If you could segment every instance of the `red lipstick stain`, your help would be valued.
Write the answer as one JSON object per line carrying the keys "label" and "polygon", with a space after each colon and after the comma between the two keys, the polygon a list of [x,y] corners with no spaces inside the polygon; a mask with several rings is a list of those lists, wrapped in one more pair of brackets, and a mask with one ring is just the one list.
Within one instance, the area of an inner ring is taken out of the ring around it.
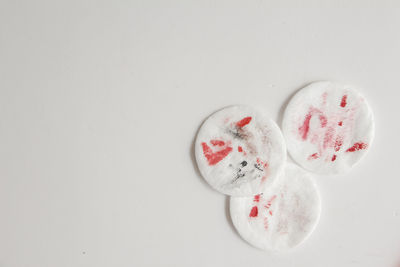
{"label": "red lipstick stain", "polygon": [[306,140],[309,131],[309,127],[310,121],[312,117],[313,116],[309,113],[308,113],[305,118],[302,126],[300,127],[299,128],[299,132],[303,140]]}
{"label": "red lipstick stain", "polygon": [[327,124],[327,117],[318,109],[311,107],[306,115],[304,120],[302,126],[298,129],[301,136],[303,140],[306,140],[307,138],[310,126],[310,121],[311,119],[315,114],[319,114],[319,118],[321,125],[322,128],[326,126]]}
{"label": "red lipstick stain", "polygon": [[266,210],[267,209],[269,209],[271,207],[272,203],[276,198],[278,196],[274,195],[268,200],[266,207],[265,205]]}
{"label": "red lipstick stain", "polygon": [[238,146],[238,152],[243,152],[243,150],[241,146]]}
{"label": "red lipstick stain", "polygon": [[211,140],[210,143],[214,146],[221,146],[225,145],[225,142],[220,140]]}
{"label": "red lipstick stain", "polygon": [[272,217],[273,214],[272,211],[270,209],[269,213]]}
{"label": "red lipstick stain", "polygon": [[236,126],[240,128],[244,127],[246,125],[251,122],[252,117],[246,117],[241,120],[237,122],[236,121]]}
{"label": "red lipstick stain", "polygon": [[206,157],[209,164],[210,165],[214,165],[221,161],[223,159],[232,151],[232,147],[227,146],[227,147],[222,150],[215,152],[213,152],[211,148],[205,143],[203,141],[202,145],[204,156]]}
{"label": "red lipstick stain", "polygon": [[365,149],[369,146],[367,144],[360,142],[355,143],[352,147],[351,147],[346,150],[346,152],[354,152],[360,150]]}
{"label": "red lipstick stain", "polygon": [[256,202],[259,202],[260,200],[260,194],[254,196],[254,200],[252,201]]}
{"label": "red lipstick stain", "polygon": [[340,105],[341,107],[345,107],[347,104],[347,95],[343,95]]}
{"label": "red lipstick stain", "polygon": [[321,123],[321,127],[324,128],[327,124],[327,119],[324,115],[320,115],[319,118]]}
{"label": "red lipstick stain", "polygon": [[250,215],[249,213],[249,217],[257,217],[258,215],[258,210],[257,206],[254,206],[251,210]]}
{"label": "red lipstick stain", "polygon": [[266,216],[264,219],[264,226],[265,230],[268,230],[269,224],[268,223],[268,219]]}
{"label": "red lipstick stain", "polygon": [[329,146],[331,147],[333,146],[332,142],[333,144],[334,133],[335,135],[335,129],[333,127],[329,127],[325,133],[323,147],[324,149]]}
{"label": "red lipstick stain", "polygon": [[308,157],[308,161],[309,160],[320,158],[319,157],[318,153],[315,153],[311,155]]}
{"label": "red lipstick stain", "polygon": [[333,155],[331,161],[335,161],[336,159],[336,155]]}
{"label": "red lipstick stain", "polygon": [[343,143],[343,142],[342,138],[338,136],[336,139],[335,143],[335,147],[334,148],[336,152],[339,151]]}
{"label": "red lipstick stain", "polygon": [[337,123],[339,124],[337,125],[342,126],[343,124],[343,122],[341,121]]}

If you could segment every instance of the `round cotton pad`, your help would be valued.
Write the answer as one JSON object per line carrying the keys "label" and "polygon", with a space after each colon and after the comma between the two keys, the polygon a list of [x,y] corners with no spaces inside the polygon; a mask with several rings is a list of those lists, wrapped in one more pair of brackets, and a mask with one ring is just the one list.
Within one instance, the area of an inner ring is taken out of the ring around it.
{"label": "round cotton pad", "polygon": [[283,132],[285,137],[288,150],[293,159],[307,170],[323,174],[329,174],[342,173],[348,171],[366,152],[370,146],[374,135],[374,122],[372,112],[365,99],[355,90],[351,86],[329,82],[317,82],[309,85],[298,92],[290,101],[285,111],[283,121]]}
{"label": "round cotton pad", "polygon": [[260,110],[247,106],[232,106],[223,109],[211,115],[202,125],[197,136],[195,147],[196,160],[201,173],[209,184],[218,191],[228,195],[239,196],[251,196],[259,193],[272,184],[276,177],[281,173],[286,157],[286,149],[283,137],[277,125]]}
{"label": "round cotton pad", "polygon": [[304,241],[311,233],[314,229],[319,219],[321,206],[318,192],[314,183],[308,173],[293,164],[287,164],[283,175],[277,179],[274,185],[265,192],[252,197],[231,197],[230,204],[230,212],[233,223],[240,235],[248,242],[252,245],[263,250],[283,251],[295,247]]}

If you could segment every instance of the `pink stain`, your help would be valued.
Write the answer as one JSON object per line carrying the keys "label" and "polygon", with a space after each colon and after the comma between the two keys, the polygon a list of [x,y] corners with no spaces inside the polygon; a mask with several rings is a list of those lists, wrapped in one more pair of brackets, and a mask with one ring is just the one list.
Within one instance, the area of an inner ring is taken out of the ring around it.
{"label": "pink stain", "polygon": [[339,151],[343,143],[343,138],[339,136],[336,138],[336,139],[334,148],[336,152]]}
{"label": "pink stain", "polygon": [[266,216],[264,219],[264,226],[265,230],[268,230],[269,224],[268,223],[268,219]]}
{"label": "pink stain", "polygon": [[265,175],[264,175],[261,180],[261,183],[263,183],[267,180],[267,176]]}
{"label": "pink stain", "polygon": [[259,202],[260,200],[260,196],[262,195],[259,194],[257,195],[255,195],[253,201],[255,202]]}
{"label": "pink stain", "polygon": [[201,143],[203,150],[204,155],[206,158],[209,164],[210,165],[214,165],[221,161],[223,159],[232,151],[232,147],[228,146],[223,149],[216,152],[213,152],[211,148],[204,142],[202,143]]}
{"label": "pink stain", "polygon": [[307,114],[306,115],[302,125],[298,128],[300,136],[301,136],[303,140],[306,140],[310,129],[310,122],[313,116],[317,114],[319,114],[319,118],[321,125],[322,128],[326,126],[327,124],[327,118],[319,109],[312,107],[311,106]]}
{"label": "pink stain", "polygon": [[[299,124],[297,130],[300,140],[309,142],[315,146],[315,153],[311,155],[306,156],[308,160],[314,160],[322,157],[330,161],[335,161],[339,156],[338,152],[345,149],[342,148],[347,137],[352,131],[352,124],[354,121],[355,112],[358,106],[348,110],[349,99],[347,93],[341,96],[339,105],[334,110],[326,105],[327,97],[327,93],[322,94],[322,95],[322,103],[320,107],[309,106],[308,110]],[[356,145],[356,144],[347,150],[347,152],[353,152],[361,149],[365,149],[367,145]],[[333,154],[337,154],[334,157]]]}
{"label": "pink stain", "polygon": [[326,131],[325,133],[323,147],[324,149],[328,147],[331,147],[332,145],[333,140],[335,132],[335,129],[333,127],[329,127]]}
{"label": "pink stain", "polygon": [[265,207],[267,209],[269,209],[271,206],[273,201],[275,200],[277,196],[275,195],[273,195],[267,202],[267,203]]}
{"label": "pink stain", "polygon": [[319,157],[318,153],[315,153],[311,155],[308,157],[308,161],[309,160],[320,158]]}

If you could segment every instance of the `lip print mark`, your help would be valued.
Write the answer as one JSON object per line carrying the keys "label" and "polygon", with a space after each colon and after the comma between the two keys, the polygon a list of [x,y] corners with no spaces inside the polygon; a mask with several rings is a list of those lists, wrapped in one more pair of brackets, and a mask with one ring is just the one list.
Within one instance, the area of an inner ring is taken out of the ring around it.
{"label": "lip print mark", "polygon": [[241,146],[238,146],[238,152],[243,152],[243,150]]}
{"label": "lip print mark", "polygon": [[346,150],[346,152],[354,152],[360,150],[365,149],[369,146],[367,144],[360,142],[355,143],[352,147],[351,147]]}
{"label": "lip print mark", "polygon": [[245,125],[249,124],[252,118],[253,117],[246,117],[241,120],[237,122],[236,121],[236,126],[240,128],[244,127]]}
{"label": "lip print mark", "polygon": [[253,208],[252,208],[250,213],[249,216],[250,217],[257,217],[258,215],[258,210],[257,206],[253,206]]}
{"label": "lip print mark", "polygon": [[[201,143],[204,155],[206,158],[209,164],[210,165],[214,165],[221,161],[223,159],[232,151],[232,147],[228,146],[227,145],[224,149],[214,152],[212,150],[205,142],[203,142]],[[216,141],[219,144],[223,143],[222,145],[218,145],[218,146],[222,146],[226,144],[222,141],[214,140],[211,141],[211,145],[212,144],[215,146],[212,141]]]}
{"label": "lip print mark", "polygon": [[262,195],[259,194],[257,195],[255,195],[253,201],[255,202],[259,202],[260,200],[260,196]]}
{"label": "lip print mark", "polygon": [[336,159],[336,155],[333,155],[331,161],[335,161]]}
{"label": "lip print mark", "polygon": [[343,95],[340,105],[340,106],[344,108],[347,104],[347,95]]}

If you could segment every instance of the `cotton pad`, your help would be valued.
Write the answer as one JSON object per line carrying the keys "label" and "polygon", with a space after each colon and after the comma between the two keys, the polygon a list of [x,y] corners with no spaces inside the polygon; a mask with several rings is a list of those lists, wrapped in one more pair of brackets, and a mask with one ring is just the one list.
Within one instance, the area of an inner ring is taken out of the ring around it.
{"label": "cotton pad", "polygon": [[199,131],[195,144],[195,150],[196,160],[200,171],[204,178],[213,188],[222,193],[234,196],[252,196],[259,193],[272,184],[275,179],[282,171],[286,157],[286,149],[283,137],[277,125],[260,110],[247,106],[232,106],[223,109],[213,114],[204,122]]}
{"label": "cotton pad", "polygon": [[374,122],[372,112],[365,98],[352,87],[348,85],[329,82],[315,82],[302,89],[292,98],[285,110],[282,127],[289,153],[295,161],[308,170],[323,174],[333,174],[347,172],[365,154],[371,145],[374,134]]}
{"label": "cotton pad", "polygon": [[319,219],[321,207],[320,200],[315,184],[308,173],[293,164],[288,164],[282,176],[277,179],[273,186],[263,193],[252,197],[231,197],[230,204],[230,212],[233,223],[240,235],[248,242],[252,245],[262,250],[283,251],[294,247],[302,243],[313,231]]}

